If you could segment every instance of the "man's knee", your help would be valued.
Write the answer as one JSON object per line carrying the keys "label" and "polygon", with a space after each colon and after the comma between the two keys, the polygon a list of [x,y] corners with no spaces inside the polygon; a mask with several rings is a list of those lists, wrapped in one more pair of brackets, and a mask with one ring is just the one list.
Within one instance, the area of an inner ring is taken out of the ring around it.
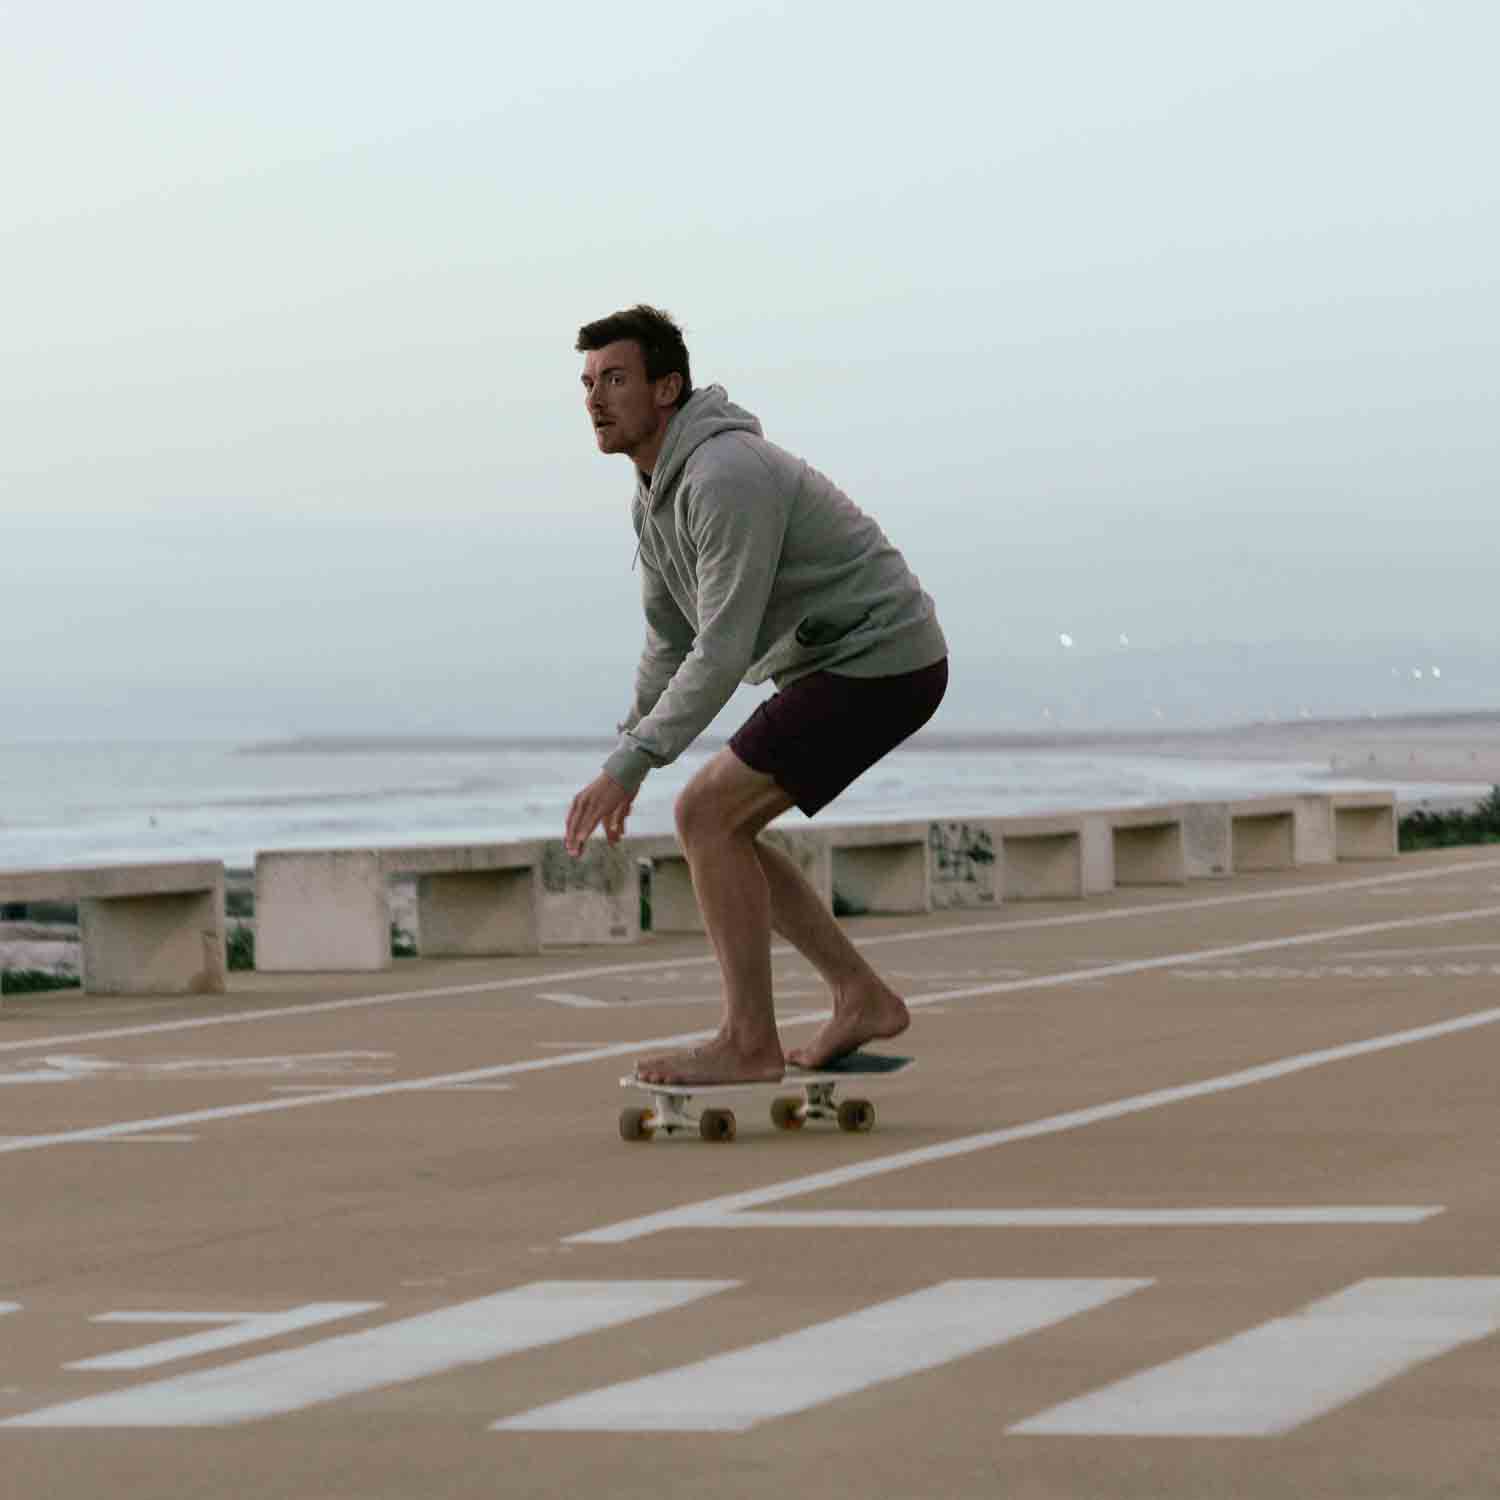
{"label": "man's knee", "polygon": [[755,772],[725,752],[698,771],[679,794],[673,809],[678,836],[685,846],[702,845],[717,838],[752,837],[792,802],[771,778]]}
{"label": "man's knee", "polygon": [[699,841],[714,828],[714,800],[711,789],[701,783],[700,777],[694,777],[678,795],[674,805],[674,821],[679,839],[686,846]]}

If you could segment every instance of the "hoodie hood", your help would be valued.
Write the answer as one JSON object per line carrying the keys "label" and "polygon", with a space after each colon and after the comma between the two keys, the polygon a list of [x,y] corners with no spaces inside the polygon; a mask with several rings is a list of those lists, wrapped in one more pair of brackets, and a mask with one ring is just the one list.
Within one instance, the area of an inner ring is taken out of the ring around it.
{"label": "hoodie hood", "polygon": [[722,386],[715,384],[698,389],[671,420],[647,490],[650,507],[654,508],[673,488],[692,454],[707,440],[729,432],[745,432],[760,438],[763,434],[761,424],[755,416],[731,402]]}

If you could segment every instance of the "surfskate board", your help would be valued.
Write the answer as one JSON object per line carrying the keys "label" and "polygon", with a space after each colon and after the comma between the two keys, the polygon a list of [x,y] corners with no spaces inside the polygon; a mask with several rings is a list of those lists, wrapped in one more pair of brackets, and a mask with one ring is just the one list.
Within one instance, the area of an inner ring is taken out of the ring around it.
{"label": "surfskate board", "polygon": [[621,1087],[647,1094],[650,1102],[645,1106],[628,1106],[619,1115],[620,1136],[627,1141],[649,1141],[659,1133],[670,1136],[694,1132],[706,1141],[729,1142],[738,1134],[734,1109],[724,1106],[695,1107],[694,1101],[721,1095],[771,1093],[770,1120],[778,1130],[799,1130],[809,1121],[833,1120],[845,1132],[864,1133],[873,1129],[876,1117],[874,1103],[863,1097],[834,1098],[837,1089],[855,1079],[862,1084],[905,1070],[915,1062],[911,1057],[858,1050],[819,1070],[788,1069],[780,1081],[730,1084],[656,1084],[628,1075],[619,1080]]}

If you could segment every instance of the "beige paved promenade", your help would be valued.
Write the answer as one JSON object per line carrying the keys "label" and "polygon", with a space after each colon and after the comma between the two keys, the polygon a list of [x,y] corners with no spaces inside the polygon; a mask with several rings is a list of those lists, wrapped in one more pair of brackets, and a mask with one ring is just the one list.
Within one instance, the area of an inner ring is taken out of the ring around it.
{"label": "beige paved promenade", "polygon": [[[619,1141],[617,1077],[639,1050],[713,1026],[716,972],[696,938],[503,962],[408,962],[375,979],[237,977],[216,1001],[9,997],[0,1018],[0,1469],[9,1496],[83,1497],[737,1496],[1485,1497],[1500,1494],[1500,1206],[1496,1185],[1500,1009],[1500,851],[1467,850],[1059,904],[850,924],[917,1004],[914,1069],[873,1092],[881,1117],[873,1135],[773,1131],[758,1100],[733,1143]],[[778,963],[781,1008],[804,1033],[822,1003],[808,971],[789,954]]]}

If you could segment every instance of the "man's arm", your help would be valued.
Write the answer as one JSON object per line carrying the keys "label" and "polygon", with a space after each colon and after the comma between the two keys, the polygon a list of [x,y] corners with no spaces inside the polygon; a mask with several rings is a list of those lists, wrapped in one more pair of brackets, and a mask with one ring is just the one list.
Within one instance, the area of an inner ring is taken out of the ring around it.
{"label": "man's arm", "polygon": [[[618,727],[623,734],[652,712],[666,687],[692,648],[694,631],[666,587],[659,571],[641,554],[642,598],[646,624],[646,637],[636,674],[634,700],[625,720]],[[602,825],[608,842],[613,845],[621,839],[639,784],[628,789],[606,771],[576,795],[570,807],[564,834],[565,846],[574,857],[581,856],[584,846],[596,827]]]}
{"label": "man's arm", "polygon": [[632,795],[650,769],[671,763],[703,732],[743,680],[751,662],[780,559],[788,508],[756,454],[742,453],[737,464],[721,467],[708,481],[697,481],[687,503],[687,522],[697,551],[698,627],[691,647],[652,706],[623,736],[621,745],[605,762],[605,772]]}
{"label": "man's arm", "polygon": [[632,729],[653,710],[668,684],[693,647],[694,629],[668,591],[659,571],[642,554],[640,561],[642,572],[642,601],[646,624],[645,641],[636,671],[633,702],[627,716],[617,727],[621,733]]}

